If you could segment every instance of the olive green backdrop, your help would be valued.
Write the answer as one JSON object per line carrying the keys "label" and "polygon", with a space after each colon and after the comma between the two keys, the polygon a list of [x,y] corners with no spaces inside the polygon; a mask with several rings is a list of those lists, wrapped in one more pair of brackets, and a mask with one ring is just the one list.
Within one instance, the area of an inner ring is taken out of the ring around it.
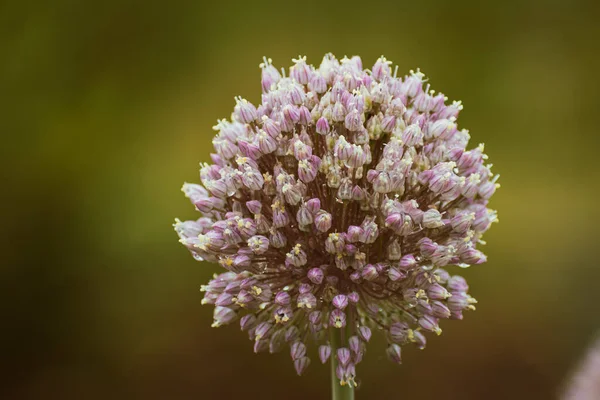
{"label": "olive green backdrop", "polygon": [[297,377],[287,353],[253,355],[252,344],[237,326],[210,329],[212,308],[200,306],[199,286],[219,269],[213,265],[195,262],[177,240],[171,226],[174,217],[192,218],[195,212],[179,190],[183,181],[198,181],[198,162],[208,160],[215,120],[231,115],[236,94],[257,102],[260,98],[260,63],[264,54],[286,69],[299,53],[318,65],[324,53],[361,56],[367,68],[382,54],[399,65],[401,74],[419,66],[429,77],[433,88],[465,104],[458,126],[470,129],[474,146],[483,141],[502,185],[490,204],[501,217],[486,236],[489,263],[463,271],[480,305],[461,322],[443,323],[444,335],[430,339],[427,350],[405,349],[402,367],[386,361],[381,341],[371,346],[358,372],[362,383],[356,399],[550,399],[556,396],[573,366],[600,327],[600,265],[598,252],[599,132],[600,13],[592,1],[543,1],[448,2],[438,1],[246,2],[78,1],[56,0],[0,2],[0,122],[2,162],[1,283],[1,399],[328,399],[329,370],[314,360],[305,377]]}

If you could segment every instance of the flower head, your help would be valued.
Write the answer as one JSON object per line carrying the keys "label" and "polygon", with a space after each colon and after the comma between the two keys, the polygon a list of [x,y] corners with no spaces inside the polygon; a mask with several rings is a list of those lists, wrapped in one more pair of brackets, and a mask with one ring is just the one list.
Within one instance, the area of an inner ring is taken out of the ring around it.
{"label": "flower head", "polygon": [[[196,259],[219,263],[225,270],[203,287],[205,304],[215,304],[214,327],[240,320],[241,328],[248,333],[256,351],[277,351],[287,344],[297,372],[301,374],[309,364],[307,345],[313,341],[323,363],[330,357],[338,357],[338,377],[342,383],[355,383],[355,366],[361,359],[373,331],[380,331],[389,341],[387,353],[392,362],[401,362],[401,347],[411,342],[423,349],[427,333],[441,334],[440,319],[463,319],[463,311],[475,309],[465,280],[441,268],[453,265],[464,267],[485,262],[487,257],[478,249],[483,234],[496,219],[496,213],[486,206],[498,185],[482,145],[468,151],[469,132],[457,128],[457,117],[463,106],[458,101],[447,105],[445,96],[430,89],[423,74],[419,70],[401,78],[391,71],[390,62],[381,56],[370,71],[363,69],[360,57],[339,60],[329,53],[318,68],[308,65],[304,56],[296,59],[286,78],[266,58],[262,68],[262,103],[258,106],[237,97],[231,121],[221,120],[215,127],[213,164],[203,164],[200,170],[201,185],[185,184],[183,190],[202,215],[198,220],[174,223],[181,241]],[[327,340],[331,329],[343,338],[340,348],[332,349]]]}

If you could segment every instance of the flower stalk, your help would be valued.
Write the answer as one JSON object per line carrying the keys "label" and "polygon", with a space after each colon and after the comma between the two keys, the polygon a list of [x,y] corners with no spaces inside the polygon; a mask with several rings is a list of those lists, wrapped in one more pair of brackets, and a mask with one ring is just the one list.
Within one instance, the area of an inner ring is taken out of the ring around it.
{"label": "flower stalk", "polygon": [[330,330],[330,345],[332,349],[332,354],[330,362],[331,385],[332,395],[332,400],[354,400],[354,385],[345,382],[343,386],[337,375],[337,370],[340,364],[339,360],[335,355],[338,349],[342,347],[342,340],[341,336],[345,330],[332,328]]}

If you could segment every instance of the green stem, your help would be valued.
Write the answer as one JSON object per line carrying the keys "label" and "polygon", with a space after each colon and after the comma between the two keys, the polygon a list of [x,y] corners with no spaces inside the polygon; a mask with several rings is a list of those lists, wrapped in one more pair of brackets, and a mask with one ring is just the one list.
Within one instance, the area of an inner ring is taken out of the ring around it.
{"label": "green stem", "polygon": [[351,384],[340,385],[340,381],[337,377],[336,373],[336,369],[338,365],[337,355],[337,349],[342,347],[342,334],[344,333],[344,329],[337,329],[333,327],[330,327],[330,335],[331,357],[330,355],[331,376],[332,400],[354,400],[354,388]]}

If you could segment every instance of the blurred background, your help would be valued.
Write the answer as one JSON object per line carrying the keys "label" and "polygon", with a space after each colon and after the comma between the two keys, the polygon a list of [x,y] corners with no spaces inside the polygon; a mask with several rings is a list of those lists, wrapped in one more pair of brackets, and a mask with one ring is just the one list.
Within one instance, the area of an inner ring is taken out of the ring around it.
{"label": "blurred background", "polygon": [[600,269],[598,239],[600,176],[598,127],[600,51],[600,12],[593,2],[559,0],[480,2],[409,1],[283,2],[171,2],[124,0],[40,2],[24,0],[0,3],[0,127],[2,142],[1,305],[2,365],[0,399],[328,399],[329,369],[315,361],[303,378],[297,377],[287,353],[253,355],[252,345],[236,326],[210,329],[212,307],[201,307],[199,288],[219,267],[194,261],[179,243],[171,225],[175,216],[187,220],[197,215],[179,189],[184,181],[198,182],[198,162],[208,160],[213,124],[232,113],[236,94],[258,103],[260,96],[260,62],[265,55],[287,68],[299,53],[318,66],[324,54],[360,55],[367,68],[382,54],[398,65],[401,74],[420,66],[434,89],[464,103],[458,126],[471,130],[473,147],[483,141],[502,185],[490,205],[499,211],[500,221],[486,235],[489,263],[464,271],[479,307],[462,322],[446,321],[442,337],[431,338],[425,351],[406,348],[402,367],[386,361],[381,341],[372,346],[358,370],[362,383],[356,399],[552,399],[561,391],[566,378],[600,327]]}

